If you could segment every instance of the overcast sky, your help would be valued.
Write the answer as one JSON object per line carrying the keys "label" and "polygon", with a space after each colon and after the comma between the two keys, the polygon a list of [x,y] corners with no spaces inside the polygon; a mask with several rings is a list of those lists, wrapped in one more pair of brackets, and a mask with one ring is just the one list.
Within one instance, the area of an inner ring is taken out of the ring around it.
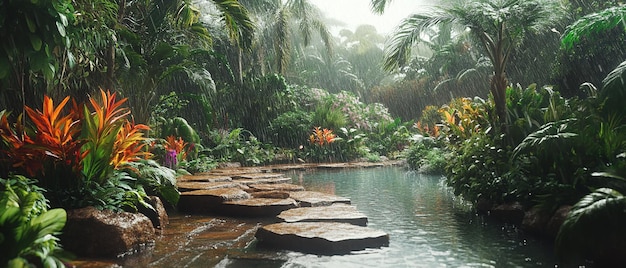
{"label": "overcast sky", "polygon": [[371,0],[310,0],[310,2],[319,7],[327,18],[338,20],[346,23],[346,26],[336,28],[332,30],[335,33],[344,28],[354,31],[357,25],[366,24],[374,25],[377,29],[379,33],[387,34],[393,31],[400,21],[416,11],[427,8],[432,5],[437,0],[396,0],[390,1],[391,5],[388,5],[383,15],[376,15],[371,12],[370,6]]}

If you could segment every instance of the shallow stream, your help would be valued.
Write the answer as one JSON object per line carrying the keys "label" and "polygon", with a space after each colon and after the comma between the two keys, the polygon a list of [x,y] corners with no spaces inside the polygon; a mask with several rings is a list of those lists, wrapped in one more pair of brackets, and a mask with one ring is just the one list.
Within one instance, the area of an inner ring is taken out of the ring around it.
{"label": "shallow stream", "polygon": [[472,213],[468,206],[458,199],[445,187],[441,177],[418,174],[399,167],[354,169],[291,174],[294,183],[302,185],[308,190],[319,191],[350,198],[355,206],[369,217],[369,227],[386,231],[390,236],[390,247],[362,251],[340,256],[321,256],[290,252],[267,252],[257,249],[246,251],[251,254],[258,253],[265,256],[274,254],[280,262],[255,262],[247,259],[226,259],[219,264],[224,267],[243,267],[247,264],[257,266],[262,264],[266,267],[458,267],[555,267],[556,260],[551,243],[525,235],[515,227],[492,221],[488,221]]}
{"label": "shallow stream", "polygon": [[338,267],[342,268],[355,267],[555,267],[556,260],[551,243],[525,235],[515,227],[488,220],[473,213],[469,207],[451,193],[445,186],[441,177],[418,174],[399,167],[366,169],[319,170],[310,172],[293,172],[285,175],[293,177],[293,183],[302,185],[308,190],[324,192],[350,198],[354,206],[369,217],[369,227],[385,231],[390,235],[390,247],[354,252],[348,255],[322,256],[286,251],[269,250],[257,247],[254,238],[256,228],[273,220],[237,219],[213,215],[183,215],[170,213],[170,222],[164,234],[148,252],[141,253],[113,262],[126,267]]}

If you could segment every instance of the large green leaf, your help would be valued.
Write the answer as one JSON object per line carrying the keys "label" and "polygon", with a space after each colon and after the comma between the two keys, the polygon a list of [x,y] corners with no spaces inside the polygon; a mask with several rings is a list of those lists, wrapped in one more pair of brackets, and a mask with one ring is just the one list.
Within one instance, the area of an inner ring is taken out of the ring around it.
{"label": "large green leaf", "polygon": [[620,255],[626,248],[626,242],[624,239],[626,233],[626,198],[621,193],[609,188],[601,188],[587,195],[574,205],[559,231],[555,242],[556,252],[562,260],[574,260],[582,258],[590,259],[600,261],[607,260],[604,258],[615,258],[612,254]]}

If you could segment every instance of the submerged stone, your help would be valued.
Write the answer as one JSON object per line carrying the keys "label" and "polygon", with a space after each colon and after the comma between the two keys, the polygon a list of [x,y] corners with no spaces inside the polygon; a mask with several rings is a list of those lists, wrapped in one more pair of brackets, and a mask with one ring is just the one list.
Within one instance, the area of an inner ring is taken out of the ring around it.
{"label": "submerged stone", "polygon": [[347,204],[351,203],[350,199],[344,197],[312,191],[299,191],[290,193],[290,197],[294,199],[299,202],[300,206],[305,207],[328,206],[339,203]]}
{"label": "submerged stone", "polygon": [[280,213],[277,217],[285,222],[291,223],[292,222],[339,222],[352,224],[362,226],[366,226],[368,220],[366,215],[358,211],[355,206],[340,204],[335,204],[337,205],[318,207],[306,207],[290,209]]}
{"label": "submerged stone", "polygon": [[298,222],[294,223],[279,223],[267,225],[257,230],[256,236],[259,241],[260,246],[298,251],[309,253],[322,254],[343,254],[358,250],[362,250],[368,248],[378,248],[389,245],[389,235],[382,231],[366,227],[358,226],[346,223],[316,222]]}

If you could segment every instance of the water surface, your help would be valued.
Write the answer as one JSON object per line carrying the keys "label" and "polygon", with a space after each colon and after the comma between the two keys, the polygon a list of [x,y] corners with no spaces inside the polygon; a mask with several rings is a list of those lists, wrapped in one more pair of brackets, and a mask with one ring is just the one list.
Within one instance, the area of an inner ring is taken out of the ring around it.
{"label": "water surface", "polygon": [[467,205],[452,194],[445,186],[441,177],[418,174],[399,167],[369,169],[355,169],[291,174],[294,183],[302,185],[309,190],[324,192],[350,198],[355,206],[369,217],[369,226],[387,232],[390,236],[390,246],[380,249],[371,249],[340,256],[321,256],[284,251],[280,252],[269,252],[252,248],[241,255],[260,254],[266,257],[273,255],[279,262],[256,263],[245,259],[226,259],[220,265],[224,267],[245,267],[249,265],[265,265],[264,267],[438,267],[555,267],[556,260],[551,243],[524,235],[518,228],[493,221],[487,221],[481,216],[475,215]]}

